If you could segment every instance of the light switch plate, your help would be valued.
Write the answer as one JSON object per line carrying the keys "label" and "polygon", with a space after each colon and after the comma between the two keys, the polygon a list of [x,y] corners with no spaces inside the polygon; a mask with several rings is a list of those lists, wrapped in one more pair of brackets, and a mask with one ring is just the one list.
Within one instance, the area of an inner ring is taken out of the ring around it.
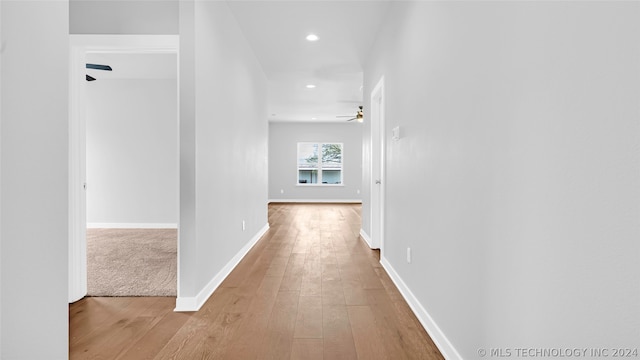
{"label": "light switch plate", "polygon": [[401,135],[400,132],[400,128],[401,127],[397,126],[392,129],[392,138],[395,142],[396,141],[400,140]]}

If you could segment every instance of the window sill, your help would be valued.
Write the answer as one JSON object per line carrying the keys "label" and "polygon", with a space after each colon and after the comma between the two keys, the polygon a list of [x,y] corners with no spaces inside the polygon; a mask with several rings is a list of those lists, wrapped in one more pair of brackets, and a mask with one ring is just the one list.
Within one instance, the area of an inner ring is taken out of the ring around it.
{"label": "window sill", "polygon": [[346,185],[342,184],[310,184],[312,183],[302,184],[299,183],[295,185],[299,187],[343,187]]}

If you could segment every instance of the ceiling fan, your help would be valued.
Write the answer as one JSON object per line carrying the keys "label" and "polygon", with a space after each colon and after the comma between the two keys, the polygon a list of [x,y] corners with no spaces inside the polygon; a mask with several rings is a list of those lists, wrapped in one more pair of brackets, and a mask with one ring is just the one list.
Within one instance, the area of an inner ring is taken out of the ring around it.
{"label": "ceiling fan", "polygon": [[[87,69],[101,70],[108,71],[112,71],[112,68],[108,65],[93,64],[87,63],[86,66]],[[86,75],[86,81],[94,81],[97,79],[87,74]]]}
{"label": "ceiling fan", "polygon": [[336,116],[339,118],[346,117],[352,117],[346,121],[350,121],[357,120],[357,122],[362,122],[363,120],[363,106],[359,106],[359,109],[356,114],[354,118],[353,115],[340,116]]}

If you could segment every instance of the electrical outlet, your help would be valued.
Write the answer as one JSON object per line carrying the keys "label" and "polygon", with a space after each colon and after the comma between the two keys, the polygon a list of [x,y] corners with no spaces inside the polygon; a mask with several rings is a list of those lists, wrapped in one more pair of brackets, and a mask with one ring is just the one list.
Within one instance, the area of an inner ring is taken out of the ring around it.
{"label": "electrical outlet", "polygon": [[246,227],[246,223],[244,219],[242,222],[242,230],[245,231]]}
{"label": "electrical outlet", "polygon": [[411,253],[411,249],[409,246],[407,249],[407,263],[411,263],[412,258],[411,260],[412,255]]}

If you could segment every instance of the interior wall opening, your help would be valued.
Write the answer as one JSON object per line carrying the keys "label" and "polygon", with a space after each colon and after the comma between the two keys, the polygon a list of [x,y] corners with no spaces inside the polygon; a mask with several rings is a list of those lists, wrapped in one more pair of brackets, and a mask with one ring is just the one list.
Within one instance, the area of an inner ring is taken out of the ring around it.
{"label": "interior wall opening", "polygon": [[[70,198],[69,302],[74,302],[86,296],[176,296],[178,279],[177,268],[179,201],[179,125],[177,36],[109,36],[71,35]],[[96,280],[100,281],[100,288],[96,289]]]}

